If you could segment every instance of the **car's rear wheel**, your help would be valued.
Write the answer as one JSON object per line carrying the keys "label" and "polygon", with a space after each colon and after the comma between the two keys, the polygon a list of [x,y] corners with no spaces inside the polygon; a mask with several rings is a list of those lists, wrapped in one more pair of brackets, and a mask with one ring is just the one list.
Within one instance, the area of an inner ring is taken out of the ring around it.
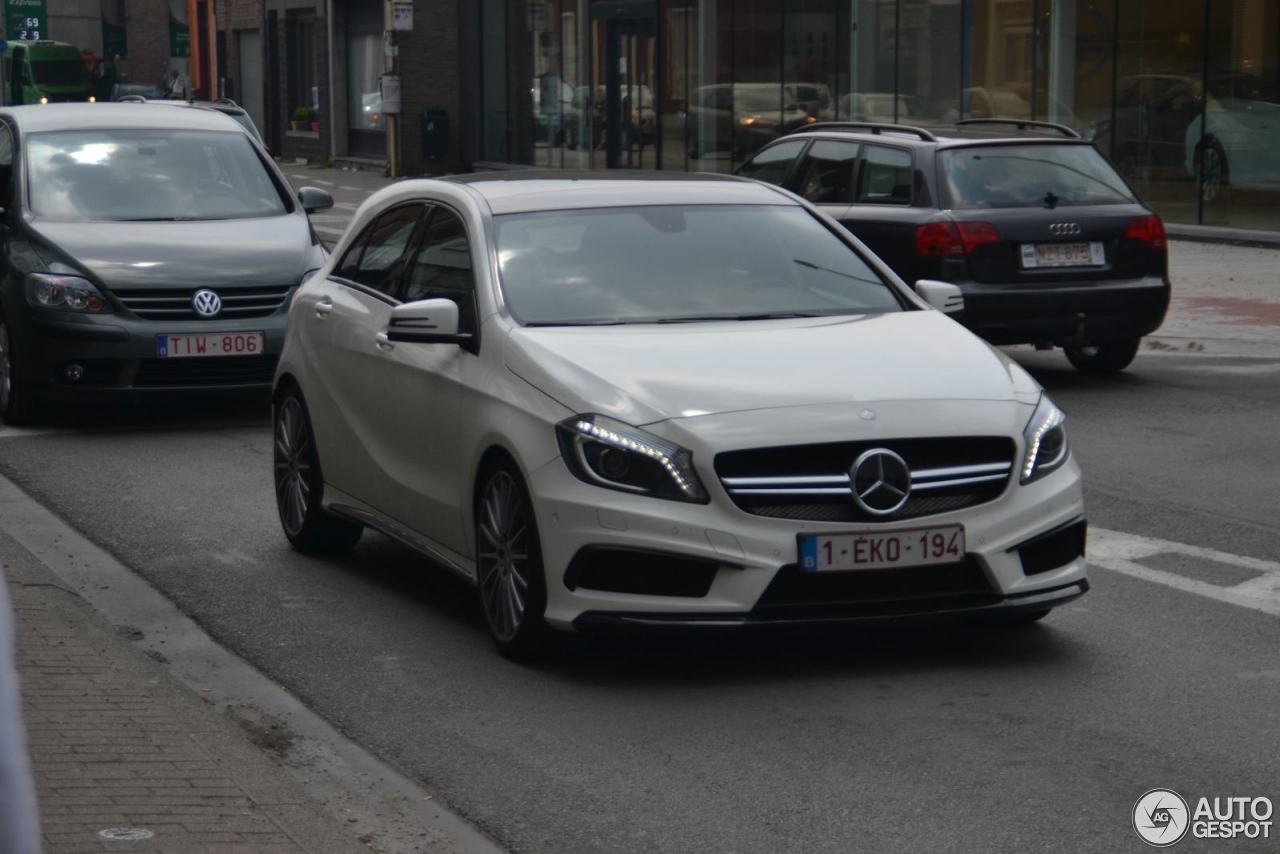
{"label": "car's rear wheel", "polygon": [[1140,343],[1140,337],[1128,340],[1090,345],[1070,346],[1064,347],[1067,358],[1076,369],[1083,373],[1096,375],[1115,373],[1123,370],[1130,365],[1136,356]]}
{"label": "car's rear wheel", "polygon": [[9,327],[3,315],[0,315],[0,416],[7,425],[16,426],[28,424],[38,416],[38,402],[32,389],[18,377],[15,367],[16,362],[13,339],[9,332]]}
{"label": "car's rear wheel", "polygon": [[289,390],[276,403],[274,417],[274,476],[278,512],[285,535],[296,549],[305,553],[327,553],[349,549],[359,540],[364,527],[328,513],[322,508],[323,481],[309,416],[300,394],[295,390]]}
{"label": "car's rear wheel", "polygon": [[482,608],[488,628],[501,654],[516,660],[530,660],[544,650],[550,632],[545,622],[546,590],[539,537],[531,500],[515,466],[504,460],[492,466],[482,475],[476,501],[475,530],[477,549],[477,577]]}

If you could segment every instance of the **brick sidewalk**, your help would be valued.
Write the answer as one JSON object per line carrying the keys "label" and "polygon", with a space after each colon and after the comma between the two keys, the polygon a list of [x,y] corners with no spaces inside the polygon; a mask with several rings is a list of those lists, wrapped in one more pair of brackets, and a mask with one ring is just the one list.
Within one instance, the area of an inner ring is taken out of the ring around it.
{"label": "brick sidewalk", "polygon": [[[161,664],[130,645],[127,630],[116,630],[19,545],[0,532],[0,557],[15,609],[19,669],[24,697],[24,715],[38,794],[45,850],[54,854],[109,851],[150,851],[180,854],[247,852],[369,852],[298,789],[263,750],[251,744],[246,733],[171,678]],[[141,841],[108,841],[100,832],[114,829],[139,829],[152,835]]]}

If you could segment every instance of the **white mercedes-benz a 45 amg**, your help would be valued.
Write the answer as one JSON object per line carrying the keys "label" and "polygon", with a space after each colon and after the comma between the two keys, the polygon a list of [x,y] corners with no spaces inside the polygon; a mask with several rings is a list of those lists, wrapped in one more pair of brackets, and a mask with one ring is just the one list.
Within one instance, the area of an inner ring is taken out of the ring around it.
{"label": "white mercedes-benz a 45 amg", "polygon": [[[501,651],[515,657],[536,652],[549,631],[624,626],[714,628],[815,624],[966,614],[1030,621],[1087,591],[1081,474],[1068,449],[1063,415],[1027,373],[910,290],[835,222],[785,190],[734,178],[520,173],[403,182],[377,193],[363,206],[329,261],[295,295],[274,390],[275,485],[284,533],[304,553],[350,547],[368,526],[414,547],[477,585],[484,617]],[[948,311],[956,295],[943,283],[921,282],[920,293]]]}

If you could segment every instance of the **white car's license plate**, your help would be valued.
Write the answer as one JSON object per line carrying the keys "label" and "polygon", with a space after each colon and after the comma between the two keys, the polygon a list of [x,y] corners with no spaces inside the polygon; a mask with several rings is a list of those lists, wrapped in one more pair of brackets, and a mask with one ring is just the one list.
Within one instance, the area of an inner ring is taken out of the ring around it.
{"label": "white car's license plate", "polygon": [[261,332],[237,332],[233,333],[158,335],[156,341],[156,355],[161,358],[176,358],[261,355],[265,348],[265,334]]}
{"label": "white car's license plate", "polygon": [[826,535],[800,535],[800,561],[802,569],[807,572],[841,571],[934,565],[960,562],[965,556],[965,536],[962,524],[893,531]]}
{"label": "white car's license plate", "polygon": [[1098,241],[1074,243],[1021,244],[1021,259],[1023,268],[1028,269],[1047,267],[1075,267],[1104,266],[1106,262],[1103,243]]}

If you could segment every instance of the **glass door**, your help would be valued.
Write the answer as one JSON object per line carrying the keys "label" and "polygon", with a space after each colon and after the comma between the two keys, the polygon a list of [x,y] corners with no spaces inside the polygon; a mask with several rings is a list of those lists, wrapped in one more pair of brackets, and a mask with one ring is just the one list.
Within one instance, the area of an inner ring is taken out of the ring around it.
{"label": "glass door", "polygon": [[659,45],[656,35],[657,9],[654,0],[608,0],[592,7],[592,38],[594,53],[591,107],[595,163],[610,168],[659,168],[662,146],[660,109],[654,93],[661,90]]}

